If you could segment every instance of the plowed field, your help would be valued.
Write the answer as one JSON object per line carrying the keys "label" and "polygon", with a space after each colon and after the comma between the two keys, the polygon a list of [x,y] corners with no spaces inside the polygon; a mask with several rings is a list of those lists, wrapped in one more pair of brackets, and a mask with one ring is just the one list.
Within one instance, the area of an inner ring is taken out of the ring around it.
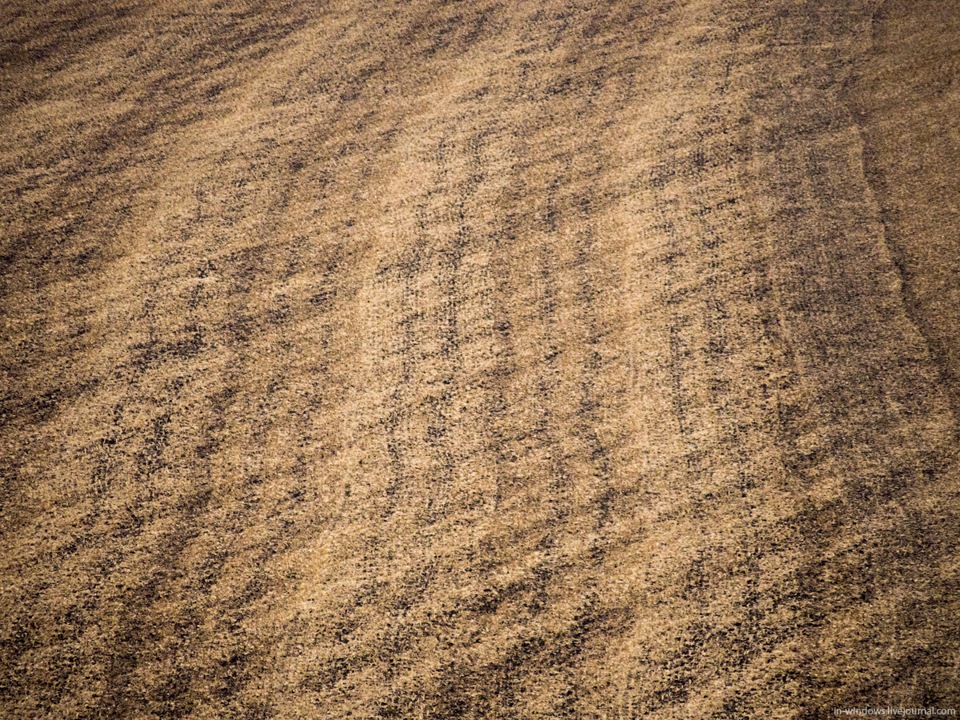
{"label": "plowed field", "polygon": [[957,707],[960,702],[960,81],[960,4],[950,0],[296,1],[7,0],[0,11],[0,716],[15,718],[368,718],[453,719],[826,718],[847,707]]}

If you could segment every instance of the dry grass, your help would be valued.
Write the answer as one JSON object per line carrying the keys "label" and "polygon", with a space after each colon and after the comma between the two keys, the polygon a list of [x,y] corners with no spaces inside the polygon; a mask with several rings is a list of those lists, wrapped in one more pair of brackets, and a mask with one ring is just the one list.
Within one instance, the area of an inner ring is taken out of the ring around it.
{"label": "dry grass", "polygon": [[957,82],[960,4],[930,0],[695,0],[472,2],[9,2],[0,9],[0,249],[2,484],[0,511],[0,712],[12,718],[817,718],[840,706],[955,706],[960,698],[957,423],[960,406],[960,87]]}

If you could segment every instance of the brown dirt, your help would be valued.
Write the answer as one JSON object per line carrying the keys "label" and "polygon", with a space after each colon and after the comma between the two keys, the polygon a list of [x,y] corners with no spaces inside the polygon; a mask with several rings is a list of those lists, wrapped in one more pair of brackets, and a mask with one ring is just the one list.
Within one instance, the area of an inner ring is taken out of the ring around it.
{"label": "brown dirt", "polygon": [[11,1],[0,7],[0,378],[0,715],[21,718],[818,718],[848,706],[956,707],[960,699],[960,601],[957,438],[960,413],[960,4],[941,0],[647,0],[620,2],[174,2]]}

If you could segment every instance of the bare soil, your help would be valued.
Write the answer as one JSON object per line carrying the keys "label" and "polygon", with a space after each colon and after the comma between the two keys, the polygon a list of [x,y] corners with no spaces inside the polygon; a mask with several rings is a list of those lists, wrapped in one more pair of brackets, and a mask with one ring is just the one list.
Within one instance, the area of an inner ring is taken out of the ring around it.
{"label": "bare soil", "polygon": [[0,11],[0,715],[10,718],[591,718],[825,718],[837,707],[960,706],[960,442],[960,4],[946,0],[292,1],[7,0]]}

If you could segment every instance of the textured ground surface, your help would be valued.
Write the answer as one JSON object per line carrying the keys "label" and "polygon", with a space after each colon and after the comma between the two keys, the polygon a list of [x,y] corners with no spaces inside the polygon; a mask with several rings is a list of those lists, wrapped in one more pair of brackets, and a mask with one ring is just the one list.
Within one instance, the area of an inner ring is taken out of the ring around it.
{"label": "textured ground surface", "polygon": [[12,718],[820,718],[838,706],[960,706],[960,575],[957,459],[960,376],[960,4],[946,0],[736,0],[301,2],[10,2],[0,6],[0,715]]}

